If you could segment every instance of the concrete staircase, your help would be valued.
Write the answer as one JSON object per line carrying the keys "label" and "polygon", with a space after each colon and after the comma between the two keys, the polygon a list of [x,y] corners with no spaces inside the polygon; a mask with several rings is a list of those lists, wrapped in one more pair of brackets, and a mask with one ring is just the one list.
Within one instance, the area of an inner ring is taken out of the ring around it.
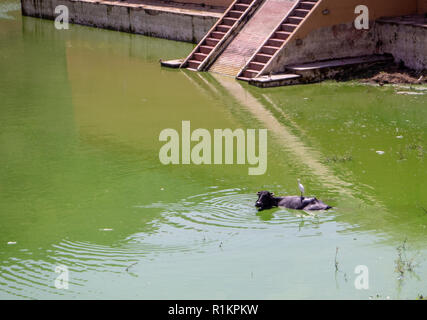
{"label": "concrete staircase", "polygon": [[182,63],[179,67],[197,71],[210,71],[235,77],[239,79],[248,81],[261,75],[267,65],[285,44],[287,40],[321,0],[235,0],[225,12],[224,14]]}
{"label": "concrete staircase", "polygon": [[309,0],[305,1],[297,0],[293,6],[286,14],[282,15],[282,19],[269,35],[264,38],[265,40],[259,47],[240,71],[237,77],[238,79],[248,81],[261,75],[266,67],[273,58],[283,47],[286,43],[287,39],[291,37],[292,34],[321,0]]}
{"label": "concrete staircase", "polygon": [[234,36],[238,33],[245,23],[252,15],[263,1],[264,0],[235,0],[229,7],[224,14],[210,30],[183,62],[180,67],[189,69],[195,71],[202,71],[207,69],[211,64],[221,53],[227,45],[229,43],[233,40]]}
{"label": "concrete staircase", "polygon": [[213,72],[236,77],[241,69],[250,61],[252,56],[256,53],[258,48],[263,44],[277,26],[291,10],[298,1],[296,0],[266,0],[259,8],[236,36],[212,65],[209,70]]}
{"label": "concrete staircase", "polygon": [[319,61],[297,65],[290,65],[285,68],[286,73],[270,75],[262,75],[248,80],[249,84],[263,88],[298,84],[313,83],[329,79],[350,78],[356,74],[363,71],[387,65],[394,62],[393,56],[389,55],[371,55],[367,56],[363,56]]}

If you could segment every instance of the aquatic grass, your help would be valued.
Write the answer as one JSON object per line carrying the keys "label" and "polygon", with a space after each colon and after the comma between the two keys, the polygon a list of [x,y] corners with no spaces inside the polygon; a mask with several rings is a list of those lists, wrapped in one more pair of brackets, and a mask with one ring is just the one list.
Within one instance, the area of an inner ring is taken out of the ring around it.
{"label": "aquatic grass", "polygon": [[338,275],[341,273],[345,283],[348,283],[349,279],[349,277],[346,272],[340,270],[339,266],[338,257],[339,247],[336,247],[335,258],[334,262],[335,270],[335,277],[336,287],[339,288]]}
{"label": "aquatic grass", "polygon": [[425,149],[423,145],[419,143],[410,143],[406,145],[406,149],[411,151],[415,151],[417,152],[417,156],[421,158],[422,156],[423,158],[425,153],[426,153]]}
{"label": "aquatic grass", "polygon": [[335,260],[335,272],[337,273],[339,270],[338,264],[339,265],[337,258],[339,249],[340,248],[336,247]]}
{"label": "aquatic grass", "polygon": [[396,152],[398,159],[396,160],[400,161],[407,160],[407,157],[408,153],[415,152],[417,153],[417,157],[422,158],[424,158],[426,151],[424,147],[421,143],[413,142],[405,145],[401,147],[399,151]]}
{"label": "aquatic grass", "polygon": [[137,262],[135,262],[133,263],[128,266],[127,266],[125,270],[127,271],[125,272],[129,272],[129,269],[139,263]]}
{"label": "aquatic grass", "polygon": [[350,155],[347,154],[342,156],[334,155],[330,157],[325,158],[326,163],[339,163],[348,162],[353,160],[353,157]]}
{"label": "aquatic grass", "polygon": [[406,160],[406,156],[405,155],[402,151],[397,151],[399,152],[396,152],[398,156],[398,161],[402,161]]}
{"label": "aquatic grass", "polygon": [[[290,141],[270,140],[269,173],[257,179],[242,175],[240,169],[211,170],[193,167],[163,167],[157,159],[158,133],[184,119],[197,121],[198,128],[258,128],[261,124],[274,129],[259,108],[250,114],[252,88],[245,87],[240,100],[210,76],[201,81],[179,77],[180,72],[159,71],[158,60],[189,49],[189,45],[144,37],[139,40],[104,30],[75,26],[65,47],[62,41],[51,41],[49,60],[44,59],[44,44],[57,37],[49,32],[52,26],[24,18],[24,25],[18,24],[11,41],[3,38],[2,54],[10,56],[3,66],[8,74],[17,74],[4,80],[6,96],[2,96],[1,159],[2,170],[1,202],[3,243],[16,240],[19,246],[4,246],[2,264],[9,297],[25,295],[32,299],[56,298],[49,291],[29,286],[31,280],[54,277],[52,264],[64,259],[77,266],[74,275],[80,287],[71,288],[63,297],[100,298],[177,298],[213,298],[220,296],[248,299],[256,297],[347,299],[365,298],[366,292],[353,289],[353,256],[360,255],[376,266],[375,274],[394,274],[395,247],[401,243],[402,233],[422,244],[426,232],[418,225],[424,222],[424,213],[415,206],[417,199],[427,209],[417,191],[423,190],[426,179],[423,162],[415,161],[396,166],[396,158],[376,156],[369,148],[377,145],[389,153],[399,145],[408,158],[416,158],[416,152],[404,149],[408,142],[421,143],[426,112],[419,97],[391,96],[391,87],[378,89],[355,83],[355,89],[344,83],[323,86],[311,85],[292,88],[273,88],[261,92],[284,110],[282,115],[266,102],[260,105],[277,116],[282,127],[288,128]],[[298,175],[307,180],[314,194],[323,194],[340,207],[314,218],[281,209],[266,210],[255,214],[252,191],[278,189],[289,195],[295,191],[294,178]],[[329,167],[351,167],[322,175],[308,167],[336,154]],[[380,275],[375,277],[373,290],[396,290],[389,287],[390,277]],[[403,297],[414,299],[423,291],[418,282],[409,284]],[[334,185],[333,173],[351,186]],[[15,264],[28,282],[14,278]],[[337,158],[354,154],[353,162],[341,162]],[[341,290],[334,290],[333,268]],[[166,96],[159,88],[159,82],[168,88]],[[77,242],[61,244],[65,236]],[[114,232],[96,231],[100,228],[114,228]],[[401,131],[394,133],[393,119]],[[299,290],[300,278],[307,290]],[[361,133],[357,122],[367,126]],[[301,144],[292,144],[293,138],[301,140]],[[332,257],[334,245],[340,248]],[[367,140],[359,139],[360,134],[366,134]],[[404,133],[405,139],[394,139]],[[303,229],[298,234],[299,220]],[[329,274],[324,275],[324,263]]]}
{"label": "aquatic grass", "polygon": [[407,272],[408,272],[413,275],[415,275],[415,268],[419,264],[415,262],[415,257],[409,258],[407,256],[407,238],[405,238],[405,239],[401,245],[400,245],[396,248],[398,256],[396,260],[395,261],[395,270],[399,275],[398,279],[403,280]]}

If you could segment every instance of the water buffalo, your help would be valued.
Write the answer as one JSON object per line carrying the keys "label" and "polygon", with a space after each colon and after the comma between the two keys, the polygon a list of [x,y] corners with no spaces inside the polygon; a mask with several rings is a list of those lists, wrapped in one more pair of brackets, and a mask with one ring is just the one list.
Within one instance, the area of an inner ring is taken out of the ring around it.
{"label": "water buffalo", "polygon": [[290,209],[305,210],[327,210],[332,208],[316,198],[309,198],[301,196],[295,196],[275,197],[273,193],[266,191],[261,191],[257,193],[258,199],[255,204],[259,211],[266,209],[269,209],[273,207],[285,207]]}

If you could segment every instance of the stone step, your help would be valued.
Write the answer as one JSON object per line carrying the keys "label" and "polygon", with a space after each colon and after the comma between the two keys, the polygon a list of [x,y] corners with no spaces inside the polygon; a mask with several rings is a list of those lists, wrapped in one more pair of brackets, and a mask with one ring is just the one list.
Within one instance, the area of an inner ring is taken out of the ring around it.
{"label": "stone step", "polygon": [[301,17],[295,16],[291,16],[287,18],[287,22],[290,22],[288,23],[297,25],[305,18]]}
{"label": "stone step", "polygon": [[168,60],[166,61],[160,60],[161,66],[172,68],[179,68],[184,60],[185,59],[175,59],[173,60]]}
{"label": "stone step", "polygon": [[273,36],[276,38],[286,40],[291,34],[290,32],[282,31],[276,31]]}
{"label": "stone step", "polygon": [[281,28],[282,31],[291,32],[293,32],[298,26],[297,24],[287,23],[283,23],[280,28]]}
{"label": "stone step", "polygon": [[[286,42],[299,25],[300,25],[317,4],[318,0],[308,0],[302,1],[294,2],[291,8],[283,15],[281,23],[279,25],[273,33],[271,33],[269,37],[258,50],[258,51],[245,66],[242,70],[244,70],[238,76],[246,78],[251,76],[255,77],[262,73],[263,73],[269,62],[278,50],[284,46]],[[252,71],[246,72],[246,69],[253,70],[259,70],[258,74],[254,75]],[[264,64],[260,69],[260,64],[254,64],[254,62],[260,62]]]}
{"label": "stone step", "polygon": [[264,45],[261,49],[261,53],[269,54],[270,55],[274,55],[278,49],[278,47],[276,47]]}
{"label": "stone step", "polygon": [[344,66],[355,65],[365,63],[386,62],[393,61],[393,58],[387,55],[373,55],[371,56],[367,56],[355,57],[340,59],[334,59],[315,62],[302,64],[298,64],[287,66],[286,69],[296,72],[316,70],[328,68],[339,68]]}
{"label": "stone step", "polygon": [[233,9],[241,11],[245,11],[249,6],[249,4],[242,3],[238,3],[234,5]]}
{"label": "stone step", "polygon": [[218,31],[226,33],[227,32],[230,30],[231,26],[225,25],[218,25],[216,29]]}
{"label": "stone step", "polygon": [[302,1],[299,6],[301,7],[299,8],[306,9],[311,9],[313,8],[317,1]]}
{"label": "stone step", "polygon": [[237,78],[240,80],[244,80],[249,82],[249,84],[259,87],[265,88],[266,87],[273,87],[289,85],[293,85],[301,83],[301,76],[297,74],[278,74],[274,75],[270,75],[252,78],[251,78],[247,80],[243,78]]}
{"label": "stone step", "polygon": [[254,62],[250,62],[248,66],[249,69],[259,71],[265,66],[265,63],[259,62],[252,61]]}
{"label": "stone step", "polygon": [[[217,58],[208,71],[220,73],[236,77],[245,65],[249,62],[256,52],[264,43],[295,5],[297,0],[290,1],[278,0],[264,0],[260,6],[250,19],[248,19],[240,31]],[[289,34],[283,33],[278,33],[269,43],[272,47],[276,46],[276,49],[281,46]],[[248,71],[247,74],[254,76],[260,71],[263,66],[258,63],[264,63],[261,61],[251,61],[254,62],[249,69],[254,71]],[[259,56],[258,59],[265,59],[271,52],[266,48],[265,56]]]}
{"label": "stone step", "polygon": [[225,17],[222,19],[224,24],[232,26],[238,19],[237,18],[229,17]]}
{"label": "stone step", "polygon": [[255,61],[258,62],[266,63],[267,62],[271,59],[272,55],[261,53],[257,53],[254,58]]}
{"label": "stone step", "polygon": [[275,47],[279,48],[284,42],[286,40],[282,39],[270,38],[267,42],[266,44],[269,46]]}
{"label": "stone step", "polygon": [[243,11],[231,10],[229,11],[227,16],[229,17],[238,18],[243,14]]}
{"label": "stone step", "polygon": [[188,66],[189,68],[197,70],[199,65],[200,65],[201,62],[196,60],[189,60],[188,62]]}
{"label": "stone step", "polygon": [[201,46],[200,47],[200,52],[202,53],[209,54],[214,48],[214,46],[203,45]]}
{"label": "stone step", "polygon": [[224,37],[225,33],[226,32],[217,31],[213,31],[211,34],[212,37],[216,39],[222,39]]}
{"label": "stone step", "polygon": [[301,17],[305,17],[310,11],[309,9],[296,9],[293,11],[293,15]]}
{"label": "stone step", "polygon": [[201,62],[202,61],[207,57],[207,54],[202,53],[198,52],[197,51],[194,55],[194,57],[196,60]]}
{"label": "stone step", "polygon": [[243,76],[243,77],[248,78],[253,78],[260,72],[257,70],[248,69],[244,71]]}
{"label": "stone step", "polygon": [[286,66],[286,70],[293,73],[301,75],[306,83],[318,82],[327,79],[331,79],[340,76],[344,76],[348,74],[354,74],[355,71],[360,70],[365,70],[369,68],[384,64],[392,63],[394,60],[391,55],[373,55],[369,56],[364,56],[341,59],[334,59],[314,62],[310,63]]}
{"label": "stone step", "polygon": [[[244,16],[249,15],[255,11],[257,7],[263,2],[259,0],[239,0],[230,5],[224,14],[210,30],[207,35],[193,50],[183,62],[182,66],[198,70],[206,69],[207,66],[214,61],[216,57],[221,51],[222,47],[226,46],[228,40],[224,38],[227,37],[232,36],[234,30],[239,27],[239,23],[243,20]],[[215,50],[219,50],[216,53]]]}
{"label": "stone step", "polygon": [[208,37],[210,38],[206,38],[206,45],[210,46],[215,47],[219,41],[219,39],[212,38]]}

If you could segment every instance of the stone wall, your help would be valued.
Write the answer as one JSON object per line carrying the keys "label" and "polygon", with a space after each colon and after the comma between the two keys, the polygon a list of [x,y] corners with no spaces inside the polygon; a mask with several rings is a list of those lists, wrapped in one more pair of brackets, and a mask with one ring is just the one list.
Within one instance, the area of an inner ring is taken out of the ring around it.
{"label": "stone wall", "polygon": [[289,42],[266,69],[264,74],[275,73],[280,73],[284,71],[287,65],[298,64],[331,59],[352,57],[376,54],[392,54],[396,63],[402,62],[408,67],[415,70],[427,70],[427,29],[426,27],[388,22],[383,22],[380,20],[371,24],[371,29],[364,31],[356,30],[352,24],[342,24],[329,27],[325,27],[314,30],[303,39],[296,39]]}
{"label": "stone wall", "polygon": [[183,3],[190,3],[204,5],[208,6],[227,7],[234,1],[232,0],[172,0],[172,2]]}
{"label": "stone wall", "polygon": [[418,0],[417,7],[418,13],[422,14],[427,13],[427,0]]}
{"label": "stone wall", "polygon": [[375,53],[379,53],[379,48],[377,48],[377,37],[374,27],[369,30],[365,31],[356,30],[351,23],[348,23],[318,28],[314,30],[302,39],[299,38],[289,41],[282,50],[267,67],[264,74],[284,72],[286,65],[299,64],[330,59],[370,55]]}
{"label": "stone wall", "polygon": [[424,27],[397,23],[383,22],[379,21],[376,25],[377,33],[381,43],[380,48],[382,53],[389,53],[393,55],[397,63],[403,62],[408,67],[417,70],[427,70],[427,27]]}
{"label": "stone wall", "polygon": [[[360,4],[360,0],[319,0],[321,1],[289,39],[285,47],[274,56],[263,72],[264,75],[272,73],[283,72],[286,65],[296,64],[331,59],[352,57],[375,54],[388,53],[400,56],[396,59],[403,60],[408,67],[419,69],[422,65],[422,56],[427,54],[422,44],[426,42],[425,32],[420,30],[411,32],[403,28],[399,29],[398,33],[403,32],[401,37],[410,36],[413,42],[409,45],[405,55],[397,49],[393,50],[385,30],[387,26],[382,26],[378,30],[376,20],[382,17],[392,17],[416,14],[421,0],[388,0],[386,6],[383,0],[372,0],[366,1],[369,11],[370,26],[368,30],[358,30],[354,27],[355,13],[355,7]],[[404,44],[395,42],[397,46]],[[419,62],[414,63],[415,59]],[[413,53],[409,54],[412,49]]]}
{"label": "stone wall", "polygon": [[[427,50],[425,41],[427,28],[374,21],[379,17],[412,14],[420,10],[427,0],[408,0],[405,4],[400,0],[388,0],[388,6],[381,5],[382,0],[369,0],[371,22],[369,30],[356,30],[353,25],[354,17],[354,6],[360,0],[322,0],[309,17],[296,31],[283,50],[276,55],[265,69],[264,74],[283,72],[286,65],[338,58],[350,57],[374,54],[389,53],[393,55],[397,62],[402,61],[409,67],[417,70],[426,69]],[[70,22],[79,24],[169,39],[198,43],[222,14],[218,11],[200,10],[191,10],[180,7],[147,5],[133,1],[125,2],[96,0],[21,0],[23,15],[51,19],[55,19],[55,6],[65,5],[69,8]],[[222,0],[211,0],[219,4]]]}
{"label": "stone wall", "polygon": [[64,5],[68,7],[69,11],[69,22],[73,23],[120,31],[140,34],[162,38],[196,43],[201,40],[221,15],[221,13],[204,11],[177,9],[170,7],[162,7],[114,1],[72,0],[21,0],[23,15],[37,17],[54,20],[57,15],[54,8],[59,5]]}

